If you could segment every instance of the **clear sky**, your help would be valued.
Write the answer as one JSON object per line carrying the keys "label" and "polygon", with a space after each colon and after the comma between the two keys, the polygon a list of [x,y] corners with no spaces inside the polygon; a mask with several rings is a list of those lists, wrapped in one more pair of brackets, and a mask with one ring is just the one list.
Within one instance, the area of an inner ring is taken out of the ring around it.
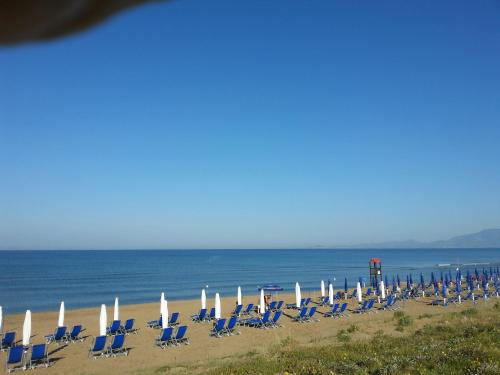
{"label": "clear sky", "polygon": [[122,13],[88,32],[42,44],[30,44],[0,50],[0,249],[303,247],[404,239],[433,240],[500,226],[500,1],[442,1],[180,0],[170,3],[156,3]]}

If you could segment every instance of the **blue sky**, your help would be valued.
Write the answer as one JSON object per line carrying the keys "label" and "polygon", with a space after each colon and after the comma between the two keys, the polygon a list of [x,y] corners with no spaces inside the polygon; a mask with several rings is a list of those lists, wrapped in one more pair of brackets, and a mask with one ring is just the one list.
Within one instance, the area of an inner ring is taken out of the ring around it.
{"label": "blue sky", "polygon": [[29,44],[0,50],[0,249],[302,247],[404,239],[435,240],[500,225],[500,4],[496,1],[376,1],[232,1],[180,0],[170,3],[156,3],[125,12],[87,32],[43,44]]}

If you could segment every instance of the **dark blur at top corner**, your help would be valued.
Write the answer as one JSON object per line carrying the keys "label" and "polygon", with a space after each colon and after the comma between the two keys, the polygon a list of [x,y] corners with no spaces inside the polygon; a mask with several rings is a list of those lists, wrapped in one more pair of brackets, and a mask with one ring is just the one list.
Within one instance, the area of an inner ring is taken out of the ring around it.
{"label": "dark blur at top corner", "polygon": [[81,32],[107,20],[112,16],[124,10],[148,3],[169,2],[173,0],[51,0],[47,1],[31,0],[1,0],[0,5],[0,46],[11,46],[31,42],[41,42]]}

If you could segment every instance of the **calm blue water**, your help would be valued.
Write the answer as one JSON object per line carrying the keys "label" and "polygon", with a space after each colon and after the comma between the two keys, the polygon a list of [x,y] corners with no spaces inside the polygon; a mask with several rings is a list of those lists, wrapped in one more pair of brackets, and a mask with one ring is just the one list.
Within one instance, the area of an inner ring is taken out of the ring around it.
{"label": "calm blue water", "polygon": [[420,272],[428,279],[431,271],[439,271],[435,264],[452,263],[500,263],[500,249],[426,249],[422,250],[238,250],[136,251],[0,251],[0,302],[5,314],[21,312],[29,308],[34,311],[57,310],[62,299],[68,308],[97,306],[103,303],[112,304],[116,295],[122,304],[153,302],[158,300],[160,292],[164,291],[168,299],[185,299],[198,298],[202,287],[208,285],[207,298],[218,292],[223,296],[235,296],[237,286],[241,284],[244,294],[256,294],[258,285],[270,283],[280,284],[287,291],[293,291],[295,282],[299,281],[303,290],[319,290],[320,280],[336,279],[334,287],[343,289],[344,277],[348,278],[349,287],[354,286],[360,276],[368,277],[368,262],[371,257],[382,258],[383,273],[388,275],[390,280],[398,272],[403,280],[410,271],[416,283]]}

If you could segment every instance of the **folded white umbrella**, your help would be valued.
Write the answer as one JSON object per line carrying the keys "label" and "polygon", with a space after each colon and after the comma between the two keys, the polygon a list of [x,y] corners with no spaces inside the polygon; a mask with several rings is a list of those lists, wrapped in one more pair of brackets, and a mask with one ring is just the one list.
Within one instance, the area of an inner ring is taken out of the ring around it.
{"label": "folded white umbrella", "polygon": [[295,286],[296,302],[296,307],[299,308],[301,307],[301,293],[300,286],[298,282],[297,281]]}
{"label": "folded white umbrella", "polygon": [[333,289],[333,285],[331,284],[329,284],[329,301],[330,305],[333,305],[334,298]]}
{"label": "folded white umbrella", "polygon": [[357,282],[357,299],[360,304],[362,301],[362,292],[360,282]]}
{"label": "folded white umbrella", "polygon": [[25,318],[23,326],[23,335],[22,342],[23,346],[28,346],[30,342],[31,332],[31,311],[27,309],[25,316]]}
{"label": "folded white umbrella", "polygon": [[161,308],[160,306],[161,311],[160,311],[162,318],[162,328],[164,329],[168,327],[168,318],[164,318],[168,316],[168,312],[166,300],[165,302],[164,300],[162,304],[161,302]]}
{"label": "folded white umbrella", "polygon": [[323,280],[321,280],[321,297],[325,297],[325,284]]}
{"label": "folded white umbrella", "polygon": [[161,315],[164,308],[164,306],[165,300],[164,293],[162,291],[160,298],[160,313]]}
{"label": "folded white umbrella", "polygon": [[62,300],[60,307],[59,315],[58,320],[58,327],[63,327],[64,325],[65,307],[64,303]]}
{"label": "folded white umbrella", "polygon": [[266,310],[265,302],[264,297],[264,289],[261,289],[260,299],[259,306],[259,312],[262,314],[264,314]]}
{"label": "folded white umbrella", "polygon": [[104,336],[106,335],[107,321],[107,315],[106,308],[105,304],[102,304],[101,307],[99,323],[99,332],[100,336]]}
{"label": "folded white umbrella", "polygon": [[3,315],[2,306],[0,306],[0,333],[4,331],[2,331],[3,327]]}
{"label": "folded white umbrella", "polygon": [[380,282],[380,287],[379,287],[381,295],[381,298],[384,299],[386,298],[385,287],[384,282],[382,279]]}
{"label": "folded white umbrella", "polygon": [[119,302],[118,297],[115,297],[114,310],[113,320],[119,320]]}
{"label": "folded white umbrella", "polygon": [[242,305],[242,295],[241,288],[242,287],[238,286],[237,295],[237,303],[238,305]]}
{"label": "folded white umbrella", "polygon": [[202,289],[201,296],[201,307],[202,309],[206,309],[206,294],[205,289]]}
{"label": "folded white umbrella", "polygon": [[215,296],[215,317],[216,319],[220,319],[221,317],[221,303],[219,293],[216,293]]}

